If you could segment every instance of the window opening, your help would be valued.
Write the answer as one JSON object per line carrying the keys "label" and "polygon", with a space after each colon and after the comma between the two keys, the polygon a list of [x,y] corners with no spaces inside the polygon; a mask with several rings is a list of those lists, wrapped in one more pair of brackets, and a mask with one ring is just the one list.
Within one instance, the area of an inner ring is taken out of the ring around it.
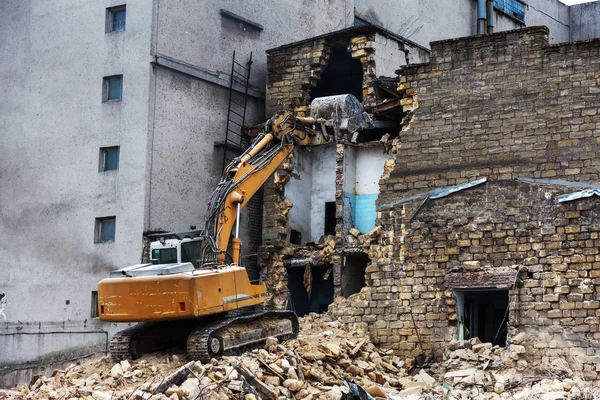
{"label": "window opening", "polygon": [[118,101],[122,100],[122,91],[123,75],[114,75],[116,76],[103,77],[103,102],[112,101]]}
{"label": "window opening", "polygon": [[360,60],[352,58],[351,54],[347,50],[348,41],[341,41],[334,44],[332,48],[328,63],[321,76],[316,86],[310,90],[311,101],[315,98],[349,93],[354,95],[358,100],[362,102],[363,69]]}
{"label": "window opening", "polygon": [[297,230],[291,229],[290,234],[290,242],[291,244],[300,245],[302,244],[302,234],[301,232]]}
{"label": "window opening", "polygon": [[95,231],[95,243],[114,242],[115,238],[116,222],[116,217],[113,216],[109,217],[96,218]]}
{"label": "window opening", "polygon": [[121,31],[125,30],[126,26],[126,5],[122,5],[115,7],[107,8],[106,13],[106,32],[112,32]]}
{"label": "window opening", "polygon": [[98,292],[96,291],[92,291],[91,294],[91,308],[90,317],[93,318],[97,318],[99,317],[98,308]]}
{"label": "window opening", "polygon": [[483,343],[488,342],[502,347],[506,346],[508,319],[508,313],[509,301],[508,290],[484,290],[480,291],[459,291],[455,292],[457,303],[459,323],[459,339],[468,339],[478,337]]}
{"label": "window opening", "polygon": [[120,150],[119,146],[114,146],[112,147],[106,147],[100,148],[100,158],[99,171],[101,172],[115,170],[119,170],[119,154]]}
{"label": "window opening", "polygon": [[336,202],[326,202],[325,205],[324,228],[324,235],[335,235],[336,221]]}

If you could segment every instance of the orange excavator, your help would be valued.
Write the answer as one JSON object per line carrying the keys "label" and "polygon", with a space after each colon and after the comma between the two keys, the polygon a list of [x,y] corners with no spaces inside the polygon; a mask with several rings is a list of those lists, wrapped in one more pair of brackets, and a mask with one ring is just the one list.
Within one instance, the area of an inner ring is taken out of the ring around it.
{"label": "orange excavator", "polygon": [[221,180],[210,199],[206,223],[203,230],[170,233],[155,235],[158,239],[150,244],[151,263],[130,266],[113,272],[98,284],[98,311],[100,320],[114,322],[142,322],[114,335],[109,346],[113,359],[136,358],[144,353],[184,345],[192,358],[207,362],[214,357],[260,343],[270,336],[282,339],[294,337],[298,334],[298,319],[293,311],[263,309],[267,286],[261,282],[251,282],[245,269],[240,265],[241,243],[239,236],[240,211],[296,146],[318,145],[330,142],[330,135],[350,135],[359,130],[371,127],[371,120],[355,97],[351,95],[337,95],[312,100],[310,117],[298,117],[289,111],[271,118],[249,148],[226,167]]}

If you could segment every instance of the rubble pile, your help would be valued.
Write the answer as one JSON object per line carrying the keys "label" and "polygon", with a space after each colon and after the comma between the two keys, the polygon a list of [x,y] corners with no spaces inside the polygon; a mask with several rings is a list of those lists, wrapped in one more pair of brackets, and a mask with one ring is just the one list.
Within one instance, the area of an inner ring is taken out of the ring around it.
{"label": "rubble pile", "polygon": [[477,338],[466,341],[454,341],[444,350],[443,361],[419,367],[414,360],[402,360],[391,351],[377,348],[369,339],[366,324],[343,325],[327,316],[311,315],[301,319],[301,332],[298,338],[281,343],[270,337],[263,348],[252,350],[238,356],[226,356],[207,364],[187,360],[177,355],[148,355],[139,360],[114,363],[106,357],[86,365],[73,365],[65,370],[54,371],[51,377],[34,377],[29,386],[11,390],[0,390],[0,398],[29,399],[56,399],[115,400],[122,399],[167,400],[200,399],[204,400],[237,399],[251,400],[264,399],[342,399],[409,400],[442,398],[449,399],[513,399],[571,400],[600,398],[591,384],[576,377],[568,368],[534,368],[521,358],[527,338],[524,334],[517,335],[506,349],[480,342]]}
{"label": "rubble pile", "polygon": [[[517,400],[534,399],[550,400],[567,399],[593,399],[600,398],[600,392],[593,382],[585,382],[566,362],[562,365],[531,365],[524,359],[526,348],[530,344],[525,333],[519,333],[512,338],[506,348],[482,342],[477,338],[460,341],[452,341],[444,350],[442,362],[429,366],[428,372],[435,380],[423,379],[424,384],[414,391],[416,395],[405,397],[415,399],[420,398],[421,393],[435,394],[448,398],[513,399]],[[424,374],[426,370],[422,369],[419,374]]]}

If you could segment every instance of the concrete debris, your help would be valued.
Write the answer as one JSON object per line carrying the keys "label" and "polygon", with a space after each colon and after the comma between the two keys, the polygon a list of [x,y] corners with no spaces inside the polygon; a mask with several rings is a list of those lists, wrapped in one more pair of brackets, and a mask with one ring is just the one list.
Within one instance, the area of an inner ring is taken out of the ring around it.
{"label": "concrete debris", "polygon": [[262,349],[255,349],[236,356],[226,356],[205,365],[197,361],[185,361],[183,356],[148,355],[139,360],[113,363],[106,357],[85,365],[72,365],[65,370],[55,371],[51,377],[36,376],[27,387],[0,391],[0,398],[19,399],[52,399],[115,400],[124,399],[147,400],[242,399],[247,400],[270,399],[314,399],[331,400],[359,398],[354,393],[366,393],[373,399],[407,400],[428,399],[510,399],[575,400],[600,399],[600,389],[581,379],[567,367],[560,369],[555,366],[530,366],[522,357],[529,338],[524,334],[518,334],[509,339],[510,345],[505,348],[481,342],[476,338],[464,341],[452,341],[443,351],[442,359],[423,369],[416,368],[415,360],[402,360],[391,351],[378,348],[370,341],[365,324],[343,324],[327,315],[312,314],[301,319],[301,329],[299,338],[280,343],[276,338],[269,338]]}

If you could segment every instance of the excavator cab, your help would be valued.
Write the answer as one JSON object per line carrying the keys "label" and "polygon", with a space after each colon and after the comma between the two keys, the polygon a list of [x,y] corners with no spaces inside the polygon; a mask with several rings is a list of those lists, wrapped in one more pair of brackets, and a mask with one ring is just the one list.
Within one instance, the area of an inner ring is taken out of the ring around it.
{"label": "excavator cab", "polygon": [[204,244],[203,238],[186,238],[182,239],[170,239],[155,241],[150,244],[150,262],[154,265],[191,263],[194,268],[200,268],[202,261],[202,251]]}

